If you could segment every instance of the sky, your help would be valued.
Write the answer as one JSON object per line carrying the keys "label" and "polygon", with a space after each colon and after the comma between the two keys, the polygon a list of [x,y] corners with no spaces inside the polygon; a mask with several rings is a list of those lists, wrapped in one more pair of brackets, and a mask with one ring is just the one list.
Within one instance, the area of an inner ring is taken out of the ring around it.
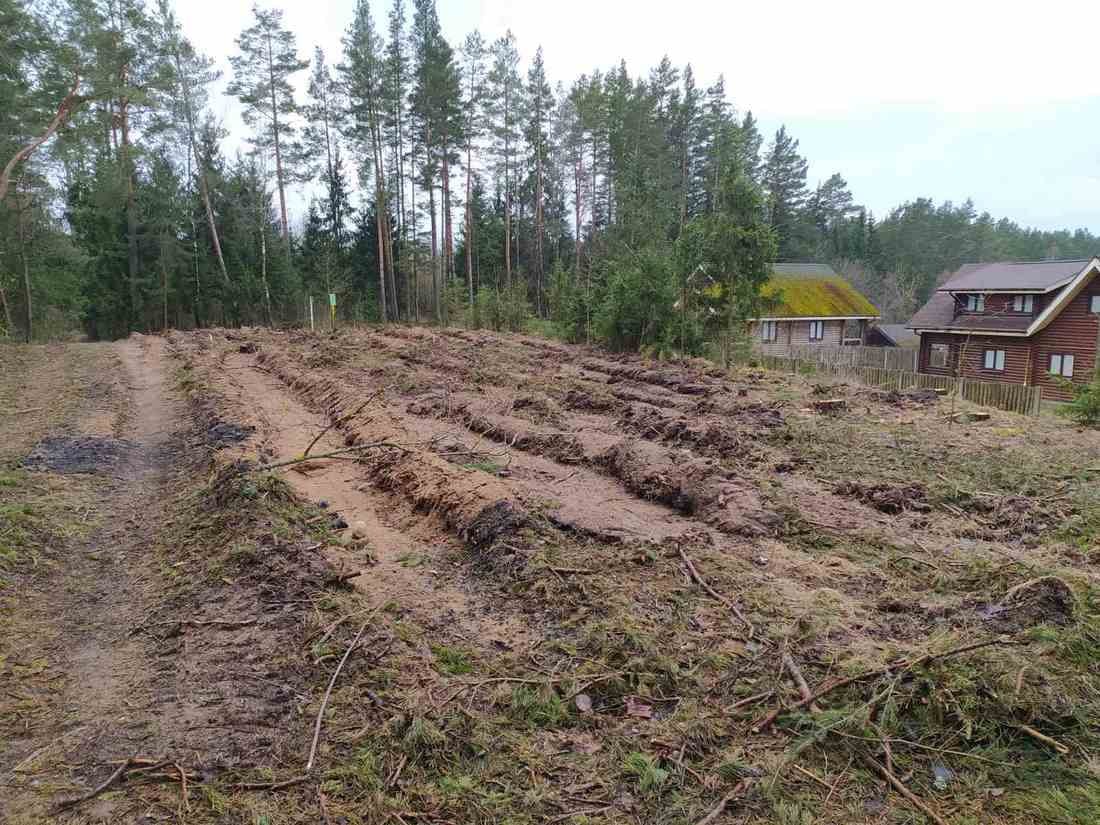
{"label": "sky", "polygon": [[[767,138],[784,123],[808,161],[811,187],[837,171],[846,179],[856,201],[881,217],[903,202],[919,197],[960,202],[972,198],[978,210],[1043,229],[1086,228],[1100,234],[1100,87],[1090,33],[1100,30],[1100,2],[1050,0],[1040,5],[1009,0],[928,0],[921,4],[855,0],[831,2],[729,2],[621,0],[437,0],[443,33],[455,48],[476,27],[488,42],[512,29],[526,63],[541,44],[552,82],[570,83],[578,75],[626,62],[631,75],[646,74],[666,53],[675,65],[691,63],[700,88],[723,74],[729,99],[740,112],[752,110]],[[251,23],[251,0],[177,0],[177,11],[187,36],[229,76],[228,55],[235,51],[234,38]],[[285,9],[284,24],[295,33],[303,58],[320,44],[332,65],[339,61],[340,39],[351,18],[355,0],[270,0],[265,4]],[[231,133],[227,147],[231,152],[247,133],[236,101],[215,94],[212,106]],[[370,3],[377,26],[384,33],[391,0]],[[291,202],[300,218],[307,193],[297,192]],[[301,73],[298,84],[304,93],[308,72]]]}

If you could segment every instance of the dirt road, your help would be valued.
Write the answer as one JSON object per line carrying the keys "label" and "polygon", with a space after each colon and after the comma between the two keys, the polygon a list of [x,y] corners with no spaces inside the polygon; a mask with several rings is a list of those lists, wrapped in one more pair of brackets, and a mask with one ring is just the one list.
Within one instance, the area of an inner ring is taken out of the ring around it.
{"label": "dirt road", "polygon": [[[8,451],[29,451],[32,470],[17,477],[48,486],[32,513],[43,540],[29,564],[12,564],[12,576],[19,588],[5,596],[3,734],[0,738],[0,821],[42,822],[51,806],[74,797],[111,774],[118,763],[131,757],[209,769],[255,763],[256,749],[285,734],[265,731],[286,714],[287,686],[277,682],[267,691],[247,683],[250,672],[267,679],[274,670],[266,657],[278,643],[257,645],[257,628],[204,627],[203,620],[233,609],[255,609],[216,596],[208,601],[177,586],[173,580],[196,567],[181,554],[168,561],[160,550],[176,539],[171,528],[180,515],[178,498],[193,486],[193,473],[205,473],[202,454],[192,449],[193,427],[161,338],[136,336],[122,343],[55,350],[21,388],[22,404],[51,408],[59,418],[46,435],[34,423],[9,434]],[[127,821],[135,815],[135,802],[106,796],[83,806],[81,814],[90,821]]]}

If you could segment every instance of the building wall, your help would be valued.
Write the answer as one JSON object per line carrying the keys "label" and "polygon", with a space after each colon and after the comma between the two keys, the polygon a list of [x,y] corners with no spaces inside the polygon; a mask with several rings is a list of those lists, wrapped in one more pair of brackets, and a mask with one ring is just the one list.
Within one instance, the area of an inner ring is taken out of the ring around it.
{"label": "building wall", "polygon": [[1067,353],[1075,355],[1074,374],[1071,380],[1075,383],[1088,383],[1093,377],[1096,365],[1098,333],[1100,333],[1100,316],[1089,312],[1091,297],[1100,294],[1100,281],[1095,278],[1062,311],[1049,325],[1034,336],[1035,354],[1035,371],[1032,383],[1043,386],[1043,397],[1066,400],[1072,395],[1059,386],[1049,374],[1050,355],[1054,353]]}
{"label": "building wall", "polygon": [[759,322],[753,322],[750,327],[755,350],[766,355],[784,356],[789,353],[791,347],[814,344],[833,346],[841,346],[843,338],[844,321],[840,320],[824,320],[823,340],[813,342],[809,340],[809,321],[778,321],[777,337],[775,341],[761,341],[761,327]]}
{"label": "building wall", "polygon": [[[1028,339],[999,336],[965,335],[942,333],[922,333],[918,371],[934,375],[959,376],[978,380],[1025,384],[1031,368],[1032,348]],[[932,344],[946,344],[951,348],[947,367],[933,367],[930,362]],[[984,365],[985,350],[1001,350],[1005,352],[1004,370],[986,369]],[[958,366],[961,357],[962,363],[961,371]]]}

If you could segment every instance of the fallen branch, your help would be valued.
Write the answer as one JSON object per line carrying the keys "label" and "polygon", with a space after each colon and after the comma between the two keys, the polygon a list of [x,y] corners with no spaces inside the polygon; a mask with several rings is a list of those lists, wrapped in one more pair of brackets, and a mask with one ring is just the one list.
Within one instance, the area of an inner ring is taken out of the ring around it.
{"label": "fallen branch", "polygon": [[913,660],[893,663],[852,676],[835,680],[818,689],[788,708],[781,706],[774,709],[754,724],[752,728],[753,732],[758,732],[772,725],[781,713],[787,710],[792,710],[805,707],[828,694],[840,688],[899,669],[906,672],[920,666],[939,660],[959,655],[986,647],[998,645],[1020,645],[1028,642],[997,637],[997,638],[969,644],[937,654],[925,654]]}
{"label": "fallen branch", "polygon": [[946,821],[937,814],[926,804],[906,787],[893,773],[870,757],[864,755],[863,760],[872,768],[879,773],[909,802],[937,825],[947,825]]}
{"label": "fallen branch", "polygon": [[96,797],[107,790],[119,780],[134,761],[134,756],[126,760],[102,783],[92,790],[79,797],[61,802],[56,805],[53,812],[54,814],[62,812],[77,805]]}
{"label": "fallen branch", "polygon": [[812,693],[799,667],[789,652],[784,652],[782,656],[782,661],[786,669],[790,673],[798,688],[803,701],[807,702],[809,707],[812,712],[818,712],[820,709],[816,704],[813,698]]}
{"label": "fallen branch", "polygon": [[302,457],[308,457],[312,448],[316,445],[319,440],[333,428],[355,417],[381,394],[381,389],[373,394],[357,408],[351,413],[347,415],[332,415],[329,424],[322,429],[306,448]]}
{"label": "fallen branch", "polygon": [[358,644],[363,634],[370,623],[370,616],[362,625],[337,666],[331,678],[318,711],[313,737],[305,770],[307,774],[311,771],[314,763],[322,726],[324,714],[333,689],[339,675],[352,652]]}
{"label": "fallen branch", "polygon": [[297,464],[307,461],[323,459],[376,448],[390,448],[399,450],[405,453],[412,451],[401,445],[386,441],[379,441],[340,449],[326,453],[309,456],[300,456],[295,458],[273,463],[257,465],[244,472],[257,472],[266,471]]}
{"label": "fallen branch", "polygon": [[738,784],[721,799],[717,806],[713,809],[704,817],[695,824],[697,825],[708,825],[718,819],[725,810],[726,806],[735,799],[743,795],[747,787],[743,782]]}
{"label": "fallen branch", "polygon": [[33,407],[31,408],[27,408],[25,409],[12,411],[5,413],[6,415],[13,416],[21,415],[40,411],[44,409],[44,407]]}
{"label": "fallen branch", "polygon": [[1069,747],[1031,727],[1023,724],[1017,724],[1019,730],[1038,741],[1051,747],[1059,753],[1063,755],[1070,753]]}
{"label": "fallen branch", "polygon": [[739,608],[712,588],[699,573],[690,558],[683,549],[681,545],[677,544],[678,553],[687,566],[691,578],[711,596],[729,609],[748,629],[748,638],[752,638],[755,632],[755,628],[742,613]]}
{"label": "fallen branch", "polygon": [[727,713],[747,705],[753,704],[768,698],[774,694],[774,690],[770,690],[741,699],[724,709]]}

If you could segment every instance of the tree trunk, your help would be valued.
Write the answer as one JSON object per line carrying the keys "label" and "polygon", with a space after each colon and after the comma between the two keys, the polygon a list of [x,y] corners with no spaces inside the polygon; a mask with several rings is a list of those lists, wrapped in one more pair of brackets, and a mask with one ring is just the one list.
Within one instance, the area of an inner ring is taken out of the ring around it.
{"label": "tree trunk", "polygon": [[543,238],[543,208],[542,149],[541,126],[536,157],[536,173],[535,236],[534,250],[536,278],[536,313],[539,318],[543,317],[542,293],[544,276]]}
{"label": "tree trunk", "polygon": [[6,334],[11,334],[14,329],[14,326],[6,291],[2,283],[0,283],[0,305],[2,305],[5,321],[5,328]]}
{"label": "tree trunk", "polygon": [[433,181],[429,185],[429,201],[431,216],[431,249],[433,292],[433,305],[437,322],[442,322],[440,286],[439,258],[437,250],[437,219],[435,206],[434,187]]}
{"label": "tree trunk", "polygon": [[266,220],[264,213],[264,203],[266,199],[266,181],[263,185],[263,196],[259,200],[259,230],[261,245],[261,277],[265,298],[265,311],[268,328],[273,327],[273,323],[269,288],[267,274]]}
{"label": "tree trunk", "polygon": [[162,332],[167,333],[169,324],[168,323],[168,280],[167,269],[164,262],[163,249],[161,259],[162,281],[163,317]]}
{"label": "tree trunk", "polygon": [[453,257],[449,161],[449,148],[445,137],[443,141],[443,151],[441,169],[441,189],[443,232],[443,283],[447,284],[454,274]]}
{"label": "tree trunk", "polygon": [[121,145],[123,168],[126,184],[126,221],[128,274],[130,302],[130,327],[136,329],[139,323],[139,297],[138,290],[139,268],[138,231],[136,205],[136,172],[132,160],[129,123],[129,99],[121,99],[119,103],[120,117]]}
{"label": "tree trunk", "polygon": [[466,270],[469,303],[472,309],[474,302],[474,295],[472,254],[473,236],[471,199],[472,191],[472,139],[468,138],[467,143],[467,164],[465,208],[465,246]]}
{"label": "tree trunk", "polygon": [[387,279],[386,277],[384,247],[385,243],[384,239],[382,219],[382,200],[381,187],[376,184],[376,196],[375,205],[379,276],[381,322],[386,323],[388,319],[388,306],[386,286]]}
{"label": "tree trunk", "polygon": [[269,84],[272,112],[272,129],[274,144],[276,167],[277,188],[279,193],[281,229],[282,236],[285,241],[288,261],[290,257],[290,246],[289,231],[285,193],[281,151],[277,101],[276,97],[271,37],[268,33],[267,38],[268,66],[269,70]]}
{"label": "tree trunk", "polygon": [[575,212],[575,250],[574,273],[579,274],[581,262],[581,228],[583,171],[579,151],[574,162]]}
{"label": "tree trunk", "polygon": [[412,280],[410,287],[410,300],[412,304],[412,315],[415,322],[420,322],[419,265],[419,248],[417,235],[418,221],[416,198],[415,171],[415,144],[414,142],[411,161],[414,172],[413,185],[411,190],[412,238],[412,252],[413,264],[411,276]]}
{"label": "tree trunk", "polygon": [[32,308],[32,296],[29,267],[29,263],[26,250],[25,210],[20,212],[17,219],[19,230],[20,252],[23,269],[23,277],[25,296],[25,320],[26,324],[25,335],[25,340],[29,345],[32,340],[33,317]]}

